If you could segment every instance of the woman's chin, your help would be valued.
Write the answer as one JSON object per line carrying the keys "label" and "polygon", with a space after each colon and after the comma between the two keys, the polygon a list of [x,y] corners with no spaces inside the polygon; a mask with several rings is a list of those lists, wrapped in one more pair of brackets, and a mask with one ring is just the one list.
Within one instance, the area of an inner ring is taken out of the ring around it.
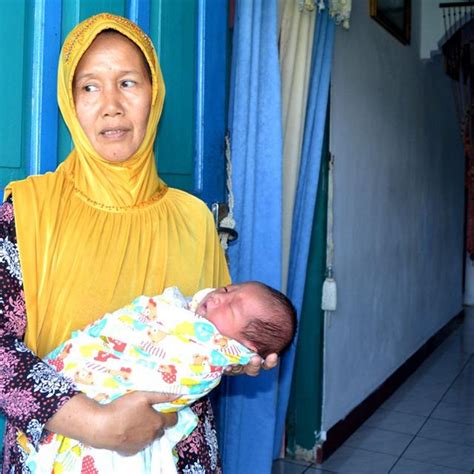
{"label": "woman's chin", "polygon": [[99,155],[106,161],[114,163],[122,163],[128,160],[132,155],[132,153],[124,153],[122,149],[118,152],[102,152],[98,151]]}

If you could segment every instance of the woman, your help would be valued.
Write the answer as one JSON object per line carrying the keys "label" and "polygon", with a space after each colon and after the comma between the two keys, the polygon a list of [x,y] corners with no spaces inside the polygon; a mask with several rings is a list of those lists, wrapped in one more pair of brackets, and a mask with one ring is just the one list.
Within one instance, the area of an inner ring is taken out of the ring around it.
{"label": "woman", "polygon": [[[84,21],[71,32],[63,45],[58,69],[58,99],[61,112],[73,138],[74,150],[55,172],[9,184],[6,193],[8,198],[0,210],[0,278],[3,314],[0,320],[0,406],[7,419],[3,472],[23,472],[24,436],[35,444],[49,430],[81,441],[92,446],[132,454],[142,449],[176,422],[176,416],[157,413],[151,405],[174,398],[163,394],[134,392],[102,407],[79,392],[70,384],[40,359],[66,339],[73,330],[83,327],[102,314],[119,308],[139,294],[160,294],[166,286],[176,285],[189,295],[201,288],[229,284],[229,275],[214,227],[212,216],[202,202],[188,194],[168,187],[158,177],[152,152],[164,97],[164,86],[155,52],[149,38],[130,20],[109,14],[100,14]],[[178,471],[220,472],[211,406],[207,399],[192,406],[200,419],[199,427],[178,446]],[[250,375],[258,375],[260,360],[254,360],[244,370]],[[276,357],[270,356],[265,361],[269,369],[276,364]]]}

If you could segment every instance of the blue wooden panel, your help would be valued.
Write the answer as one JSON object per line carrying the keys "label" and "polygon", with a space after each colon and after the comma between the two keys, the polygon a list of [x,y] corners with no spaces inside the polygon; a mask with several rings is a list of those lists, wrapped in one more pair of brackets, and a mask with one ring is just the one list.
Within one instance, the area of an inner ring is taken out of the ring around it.
{"label": "blue wooden panel", "polygon": [[31,12],[25,1],[4,0],[0,17],[0,69],[4,76],[6,87],[1,100],[0,129],[0,185],[2,189],[9,181],[23,177],[28,173],[29,164],[26,160],[25,153],[29,137],[28,124],[28,108],[30,96],[28,87],[31,82],[31,72],[28,67],[28,61],[31,55],[31,31],[27,28],[31,23]]}
{"label": "blue wooden panel", "polygon": [[136,23],[148,34],[150,30],[150,0],[127,0],[127,17]]}
{"label": "blue wooden panel", "polygon": [[172,0],[160,0],[151,3],[151,19],[150,30],[151,36],[156,46],[166,86],[166,95],[162,117],[160,122],[157,143],[155,149],[159,173],[168,184],[191,191],[194,185],[194,103],[196,68],[196,0],[183,0],[179,2]]}
{"label": "blue wooden panel", "polygon": [[30,174],[36,174],[54,170],[58,164],[57,155],[57,130],[59,113],[56,100],[57,80],[57,63],[59,54],[61,37],[60,32],[62,7],[60,1],[37,0],[35,4],[34,25],[33,24],[34,40],[31,63],[32,75],[32,107],[30,115],[31,125],[30,156]]}
{"label": "blue wooden panel", "polygon": [[197,65],[195,131],[195,160],[194,193],[209,204],[224,201],[225,189],[225,158],[224,139],[227,126],[227,108],[229,49],[229,30],[227,25],[228,11],[228,3],[220,0],[200,0],[198,12],[197,43]]}
{"label": "blue wooden panel", "polygon": [[223,200],[225,184],[224,139],[226,124],[227,61],[228,53],[227,28],[228,2],[220,0],[184,0],[177,2],[170,0],[151,0],[150,32],[156,46],[167,90],[162,118],[159,127],[157,143],[155,149],[159,173],[168,184],[191,192],[210,203]]}

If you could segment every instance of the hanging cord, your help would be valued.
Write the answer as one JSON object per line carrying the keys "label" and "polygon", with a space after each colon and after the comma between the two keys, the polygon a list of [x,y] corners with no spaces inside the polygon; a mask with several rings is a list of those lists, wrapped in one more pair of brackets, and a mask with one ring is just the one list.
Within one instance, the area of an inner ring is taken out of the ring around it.
{"label": "hanging cord", "polygon": [[228,214],[218,223],[218,229],[221,245],[225,251],[227,250],[229,241],[235,240],[237,237],[237,232],[235,231],[236,223],[233,216],[234,200],[232,181],[232,169],[229,132],[227,132],[225,138],[225,147],[226,169],[226,184],[228,195]]}
{"label": "hanging cord", "polygon": [[326,267],[326,276],[322,290],[322,299],[321,308],[325,311],[335,311],[337,304],[337,291],[336,282],[333,276],[334,252],[333,229],[333,184],[334,158],[332,154],[330,156],[328,174],[328,193],[327,216]]}

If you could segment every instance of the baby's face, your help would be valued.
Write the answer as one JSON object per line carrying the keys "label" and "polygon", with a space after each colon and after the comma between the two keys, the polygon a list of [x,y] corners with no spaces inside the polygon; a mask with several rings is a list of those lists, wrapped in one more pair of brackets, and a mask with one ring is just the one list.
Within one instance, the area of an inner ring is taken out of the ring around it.
{"label": "baby's face", "polygon": [[205,296],[196,309],[196,313],[212,322],[222,335],[235,339],[253,350],[255,349],[248,341],[242,340],[241,332],[248,322],[259,315],[265,314],[265,309],[261,301],[260,289],[256,285],[248,284],[236,284],[216,289]]}

